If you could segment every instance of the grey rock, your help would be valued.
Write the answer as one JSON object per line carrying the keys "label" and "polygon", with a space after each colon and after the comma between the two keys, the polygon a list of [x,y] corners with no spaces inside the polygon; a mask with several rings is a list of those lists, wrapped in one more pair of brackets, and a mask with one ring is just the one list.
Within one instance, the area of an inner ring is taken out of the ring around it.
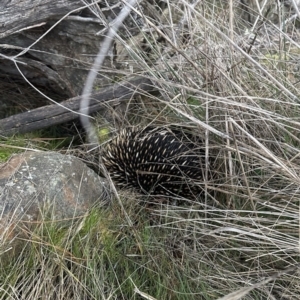
{"label": "grey rock", "polygon": [[0,167],[0,241],[13,239],[16,235],[21,225],[27,224],[33,224],[45,217],[55,221],[66,221],[82,216],[94,205],[103,205],[109,201],[109,185],[106,180],[100,177],[77,158],[72,156],[68,156],[53,152],[27,152],[22,154],[13,156],[9,161]]}

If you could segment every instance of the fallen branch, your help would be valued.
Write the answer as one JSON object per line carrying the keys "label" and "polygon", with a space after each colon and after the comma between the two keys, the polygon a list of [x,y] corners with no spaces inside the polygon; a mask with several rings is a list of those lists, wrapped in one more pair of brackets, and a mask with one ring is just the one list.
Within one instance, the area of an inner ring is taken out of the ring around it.
{"label": "fallen branch", "polygon": [[85,6],[82,1],[78,0],[57,1],[47,0],[42,1],[40,0],[31,0],[17,1],[10,0],[6,1],[1,1],[0,6],[0,24],[4,24],[0,28],[0,38],[2,38],[21,31],[40,26],[44,23],[54,18],[57,19],[63,16],[71,11],[78,10],[82,10]]}
{"label": "fallen branch", "polygon": [[[60,106],[56,105],[51,105],[45,106],[26,112],[14,115],[0,120],[0,135],[5,136],[9,136],[18,133],[24,133],[45,128],[74,120],[79,118],[79,112],[81,96],[78,96],[62,102],[61,101]],[[92,94],[89,109],[89,113],[95,113],[103,108],[103,102],[115,99],[129,99],[136,93],[148,92],[157,90],[153,85],[150,79],[142,77],[135,77],[128,80],[120,82],[105,88],[98,92]]]}

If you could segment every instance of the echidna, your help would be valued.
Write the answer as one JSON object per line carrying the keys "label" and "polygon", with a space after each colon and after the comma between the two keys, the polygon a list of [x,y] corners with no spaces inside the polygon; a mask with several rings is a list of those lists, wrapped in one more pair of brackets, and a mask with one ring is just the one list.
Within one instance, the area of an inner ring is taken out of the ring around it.
{"label": "echidna", "polygon": [[186,134],[179,130],[172,130],[169,128],[159,128],[147,127],[145,128],[132,128],[122,130],[119,135],[106,145],[102,154],[102,159],[114,183],[122,187],[131,187],[143,193],[155,195],[173,196],[179,195],[186,198],[195,197],[200,194],[201,188],[196,184],[203,181],[204,150],[198,147],[192,139],[194,135]]}

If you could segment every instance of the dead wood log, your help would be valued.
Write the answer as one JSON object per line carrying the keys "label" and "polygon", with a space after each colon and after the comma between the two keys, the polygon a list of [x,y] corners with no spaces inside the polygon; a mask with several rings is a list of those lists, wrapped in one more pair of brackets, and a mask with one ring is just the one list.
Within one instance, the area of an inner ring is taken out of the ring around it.
{"label": "dead wood log", "polygon": [[[45,106],[26,112],[14,115],[0,120],[0,136],[9,136],[18,133],[24,133],[48,127],[77,119],[80,106],[81,97],[78,96],[62,102],[60,106],[56,104]],[[95,113],[103,108],[103,102],[115,99],[123,100],[131,98],[136,92],[146,92],[155,91],[156,89],[150,79],[142,77],[135,77],[128,80],[120,82],[102,89],[102,90],[91,95],[91,98],[89,110],[90,113]]]}
{"label": "dead wood log", "polygon": [[[43,1],[39,0],[8,0],[0,2],[0,78],[8,78],[16,82],[24,82],[23,76],[38,88],[42,88],[63,95],[68,98],[81,94],[81,90],[88,72],[110,25],[108,24],[120,13],[124,3],[118,0],[96,1],[89,0],[85,1],[80,0],[53,1],[47,0]],[[139,33],[143,23],[142,17],[132,13],[124,22],[119,34],[125,40]],[[102,86],[112,83],[111,74],[103,74],[104,70],[113,68],[115,77],[118,72],[117,67],[114,63],[116,55],[113,44],[103,65],[103,72],[96,78],[95,85]],[[18,69],[15,65],[15,61],[19,62]]]}
{"label": "dead wood log", "polygon": [[31,26],[34,27],[34,26],[53,18],[58,19],[71,11],[85,6],[81,0],[61,0],[57,1],[47,0],[25,0],[21,1],[17,0],[9,0],[7,1],[0,1],[0,24],[4,24],[0,28],[0,38],[2,38],[23,30]]}

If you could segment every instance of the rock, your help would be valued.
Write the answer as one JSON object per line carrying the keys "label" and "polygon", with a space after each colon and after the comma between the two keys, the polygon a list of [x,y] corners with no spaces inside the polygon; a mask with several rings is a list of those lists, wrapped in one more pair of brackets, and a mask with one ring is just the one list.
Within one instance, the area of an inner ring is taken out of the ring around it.
{"label": "rock", "polygon": [[38,221],[44,218],[53,220],[66,222],[71,219],[84,215],[89,209],[96,204],[101,205],[105,204],[109,199],[109,186],[106,180],[100,177],[77,158],[72,156],[67,156],[53,152],[27,152],[22,154],[13,156],[9,161],[0,167],[0,243],[10,241],[19,234],[19,229],[25,224],[30,227]]}

